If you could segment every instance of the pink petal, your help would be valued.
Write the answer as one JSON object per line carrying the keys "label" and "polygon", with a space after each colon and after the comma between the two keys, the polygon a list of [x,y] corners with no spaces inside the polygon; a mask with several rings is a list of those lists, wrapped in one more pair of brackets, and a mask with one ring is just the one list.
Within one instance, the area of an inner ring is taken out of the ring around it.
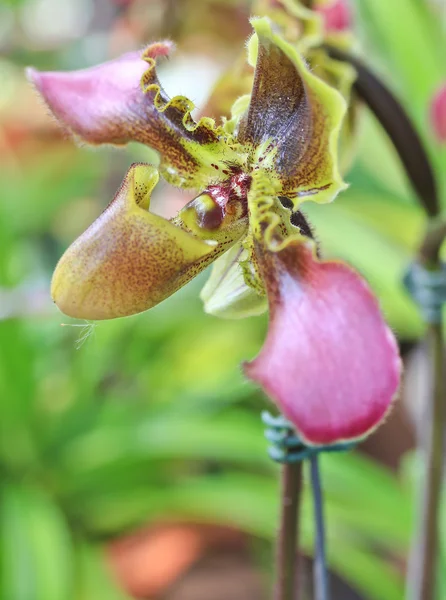
{"label": "pink petal", "polygon": [[295,427],[304,440],[309,444],[320,445],[361,438],[375,428],[387,413],[398,388],[400,375],[400,362],[397,345],[394,336],[383,320],[378,304],[365,281],[348,266],[340,262],[321,262],[314,257],[311,245],[304,242],[293,241],[280,252],[259,251],[258,256],[267,288],[270,307],[270,323],[266,341],[260,353],[254,361],[245,365],[246,375],[261,385]]}
{"label": "pink petal", "polygon": [[325,3],[316,7],[316,11],[322,15],[324,22],[324,26],[327,33],[334,32],[342,32],[351,29],[352,21],[350,8],[347,0],[334,0],[328,4],[326,2]]}
{"label": "pink petal", "polygon": [[[31,67],[27,68],[27,77],[36,87],[53,113],[69,130],[89,143],[96,144],[106,143],[123,144],[132,140],[146,142],[145,130],[141,127],[141,121],[147,118],[144,107],[144,95],[140,84],[142,76],[148,68],[147,62],[142,58],[144,50],[128,53],[114,60],[86,69],[70,72],[40,72]],[[168,41],[152,45],[151,56],[167,55],[172,46]]]}
{"label": "pink petal", "polygon": [[174,186],[202,189],[210,179],[223,180],[227,161],[236,158],[223,137],[221,128],[217,128],[212,120],[203,118],[196,123],[190,115],[195,105],[185,97],[179,96],[170,99],[161,86],[157,76],[155,58],[167,55],[172,47],[171,42],[158,42],[139,52],[134,52],[92,68],[66,73],[41,73],[31,68],[27,72],[29,78],[43,97],[52,112],[69,131],[91,144],[123,144],[133,141],[144,143],[160,153],[160,173]]}
{"label": "pink petal", "polygon": [[444,83],[434,96],[432,101],[430,114],[432,127],[436,137],[440,143],[446,143],[446,83]]}

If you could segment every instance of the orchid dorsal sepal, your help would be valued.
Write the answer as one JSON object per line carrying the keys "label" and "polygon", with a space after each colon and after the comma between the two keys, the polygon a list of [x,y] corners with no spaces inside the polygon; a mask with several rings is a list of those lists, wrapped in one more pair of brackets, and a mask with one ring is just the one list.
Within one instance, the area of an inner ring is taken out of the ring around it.
{"label": "orchid dorsal sepal", "polygon": [[254,82],[250,105],[239,126],[238,138],[240,142],[264,149],[263,156],[259,156],[257,160],[266,161],[269,154],[274,153],[274,173],[281,185],[281,194],[292,199],[296,210],[302,202],[308,199],[322,203],[332,201],[345,186],[338,169],[337,158],[339,134],[346,110],[346,104],[341,94],[313,74],[295,48],[273,32],[270,21],[266,18],[256,18],[251,21],[258,41]]}

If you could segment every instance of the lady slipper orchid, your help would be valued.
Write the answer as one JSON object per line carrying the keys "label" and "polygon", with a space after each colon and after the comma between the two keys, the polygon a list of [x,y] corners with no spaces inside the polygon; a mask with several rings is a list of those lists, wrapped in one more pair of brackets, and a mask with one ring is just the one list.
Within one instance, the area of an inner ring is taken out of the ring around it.
{"label": "lady slipper orchid", "polygon": [[[376,427],[387,413],[399,384],[400,364],[396,342],[381,315],[378,304],[364,280],[348,266],[338,261],[323,261],[300,207],[303,201],[330,202],[345,187],[337,167],[338,138],[346,107],[343,97],[311,72],[295,49],[274,32],[266,18],[252,20],[255,32],[248,46],[249,61],[255,68],[252,93],[236,101],[231,118],[218,127],[212,119],[203,118],[196,122],[191,118],[192,103],[184,97],[168,98],[156,75],[156,59],[170,51],[170,43],[162,42],[91,69],[70,73],[41,73],[30,69],[29,76],[56,117],[74,134],[87,142],[121,144],[136,139],[160,152],[160,167],[137,163],[130,168],[116,196],[91,227],[74,242],[57,264],[52,283],[52,295],[59,308],[70,316],[89,319],[107,319],[140,313],[164,300],[215,260],[214,270],[203,292],[206,311],[233,317],[259,314],[269,306],[270,322],[266,341],[258,357],[244,366],[247,376],[262,386],[308,444],[322,445],[361,438]],[[172,185],[200,189],[200,193],[170,221],[149,212],[151,193],[158,180],[158,172]]]}

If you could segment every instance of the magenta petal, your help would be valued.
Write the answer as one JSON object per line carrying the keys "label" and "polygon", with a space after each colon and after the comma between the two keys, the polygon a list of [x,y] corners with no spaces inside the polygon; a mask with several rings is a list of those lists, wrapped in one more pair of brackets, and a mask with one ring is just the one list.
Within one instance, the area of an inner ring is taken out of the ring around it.
{"label": "magenta petal", "polygon": [[316,7],[316,11],[320,13],[323,17],[325,30],[329,33],[334,32],[341,32],[349,30],[352,25],[352,20],[351,11],[348,0],[334,0],[328,4],[325,3]]}
{"label": "magenta petal", "polygon": [[432,100],[430,111],[430,115],[432,128],[437,139],[441,143],[446,143],[446,82],[437,91]]}
{"label": "magenta petal", "polygon": [[[144,101],[144,95],[140,84],[142,76],[148,68],[148,64],[143,58],[144,50],[128,53],[114,60],[86,69],[70,72],[40,72],[32,68],[27,68],[27,76],[36,87],[55,116],[72,132],[88,142],[94,144],[108,143],[123,144],[132,140],[145,142],[145,138],[141,123],[145,116],[141,108]],[[152,56],[166,55],[171,47],[169,42],[153,44]]]}
{"label": "magenta petal", "polygon": [[383,319],[377,301],[364,280],[348,266],[339,262],[319,262],[309,244],[294,241],[279,252],[259,252],[258,257],[267,287],[270,306],[270,323],[267,338],[261,351],[254,361],[245,365],[246,375],[260,384],[308,444],[320,445],[361,438],[376,427],[386,414],[398,389],[401,365],[395,338]]}
{"label": "magenta petal", "polygon": [[213,120],[205,118],[195,122],[191,115],[194,105],[190,100],[182,96],[176,96],[170,99],[159,82],[156,70],[156,58],[168,54],[173,45],[169,42],[159,42],[150,45],[144,50],[127,54],[117,59],[88,69],[66,73],[41,73],[33,69],[28,69],[28,76],[62,125],[77,136],[91,144],[124,144],[131,141],[142,142],[160,153],[160,172],[172,185],[200,189],[210,179],[223,180],[227,161],[234,157],[221,128],[216,126]]}

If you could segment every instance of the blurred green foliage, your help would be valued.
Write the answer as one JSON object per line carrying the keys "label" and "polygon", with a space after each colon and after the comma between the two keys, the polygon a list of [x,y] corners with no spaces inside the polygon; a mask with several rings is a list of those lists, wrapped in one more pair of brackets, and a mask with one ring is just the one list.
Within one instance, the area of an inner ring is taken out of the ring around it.
{"label": "blurred green foliage", "polygon": [[[149,313],[115,322],[59,327],[64,318],[45,303],[38,309],[37,291],[46,287],[58,256],[109,199],[108,182],[116,169],[116,152],[79,150],[57,138],[38,146],[20,122],[17,127],[29,148],[5,144],[10,153],[0,165],[0,311],[4,318],[0,322],[0,598],[6,600],[125,600],[104,565],[102,550],[107,540],[144,524],[164,519],[178,519],[234,525],[257,539],[274,539],[278,506],[277,469],[267,459],[259,413],[266,400],[241,376],[240,361],[254,357],[263,339],[266,319],[256,318],[240,322],[221,321],[203,314],[197,294],[202,280],[191,285]],[[330,207],[309,206],[307,211],[325,253],[348,260],[364,273],[380,297],[387,318],[402,339],[416,339],[423,333],[420,318],[399,282],[422,236],[425,221],[387,138],[371,116],[364,112],[355,165],[347,177],[351,188]],[[330,559],[333,569],[369,600],[401,600],[403,593],[403,562],[411,535],[413,484],[409,477],[399,477],[357,452],[323,458]],[[356,2],[358,25],[367,54],[409,110],[429,149],[446,200],[445,152],[436,147],[426,122],[429,97],[444,74],[444,41],[439,23],[425,0],[363,0]],[[10,48],[10,63],[17,69],[29,61],[64,65],[67,57],[57,50],[36,55],[17,46]],[[309,498],[305,498],[302,543],[310,553],[312,536]],[[123,175],[136,150],[130,148],[118,164]]]}

